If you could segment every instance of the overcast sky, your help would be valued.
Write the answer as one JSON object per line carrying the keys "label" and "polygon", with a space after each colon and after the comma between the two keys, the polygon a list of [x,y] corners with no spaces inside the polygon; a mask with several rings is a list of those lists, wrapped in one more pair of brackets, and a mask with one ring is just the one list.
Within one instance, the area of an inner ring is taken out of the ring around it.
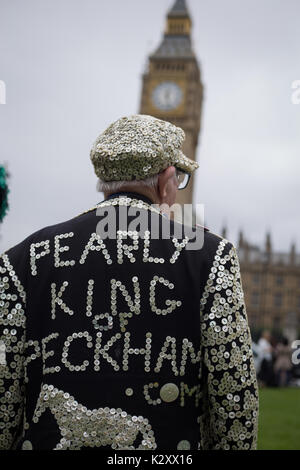
{"label": "overcast sky", "polygon": [[[0,79],[5,81],[7,90],[6,105],[0,105],[0,162],[7,162],[11,174],[10,187],[10,210],[1,227],[0,252],[4,251],[40,228],[66,220],[91,207],[102,198],[95,190],[96,180],[89,158],[89,151],[94,140],[110,123],[120,117],[138,112],[141,88],[141,77],[148,56],[158,45],[162,37],[166,14],[175,0],[0,0]],[[295,241],[300,252],[299,212],[300,190],[300,105],[291,104],[292,82],[300,79],[299,51],[300,45],[300,0],[187,0],[193,19],[193,44],[200,63],[205,92],[202,129],[198,155],[200,167],[197,171],[195,202],[205,204],[206,225],[214,232],[220,233],[223,223],[228,225],[227,238],[236,243],[239,229],[243,229],[250,242],[263,244],[267,230],[271,231],[275,250],[289,250],[291,241]]]}

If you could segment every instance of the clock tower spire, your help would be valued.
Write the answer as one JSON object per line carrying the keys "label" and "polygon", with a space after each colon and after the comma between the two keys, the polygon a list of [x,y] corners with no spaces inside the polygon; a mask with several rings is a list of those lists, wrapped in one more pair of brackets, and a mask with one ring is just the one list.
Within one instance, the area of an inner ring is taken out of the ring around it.
{"label": "clock tower spire", "polygon": [[[176,0],[172,8],[168,12],[165,30],[162,40],[158,48],[150,55],[146,72],[144,74],[140,110],[140,114],[148,114],[161,119],[169,121],[181,127],[185,131],[186,137],[183,147],[184,153],[190,158],[196,160],[196,152],[201,122],[201,115],[203,95],[203,87],[201,81],[200,70],[198,62],[192,46],[191,34],[192,30],[192,21],[188,9],[186,0]],[[192,203],[193,193],[193,176],[188,187],[184,190],[178,192],[177,203]]]}
{"label": "clock tower spire", "polygon": [[190,35],[191,31],[192,22],[189,14],[185,0],[177,0],[174,5],[169,12],[167,17],[166,34],[173,35],[182,34],[186,34]]}

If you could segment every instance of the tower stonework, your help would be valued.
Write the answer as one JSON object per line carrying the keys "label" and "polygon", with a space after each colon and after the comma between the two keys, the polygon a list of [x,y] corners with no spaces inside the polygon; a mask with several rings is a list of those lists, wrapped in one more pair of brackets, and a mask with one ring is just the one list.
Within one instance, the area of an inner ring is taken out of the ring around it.
{"label": "tower stonework", "polygon": [[[140,110],[140,114],[147,114],[170,122],[181,127],[185,131],[186,137],[183,147],[183,152],[190,158],[196,161],[196,152],[201,123],[201,115],[203,96],[203,89],[199,67],[196,56],[192,48],[191,36],[192,22],[187,7],[186,0],[176,0],[167,17],[166,27],[162,42],[154,53],[150,55],[147,70],[143,76],[143,81]],[[178,191],[177,203],[192,203],[194,180],[193,176],[186,190]]]}

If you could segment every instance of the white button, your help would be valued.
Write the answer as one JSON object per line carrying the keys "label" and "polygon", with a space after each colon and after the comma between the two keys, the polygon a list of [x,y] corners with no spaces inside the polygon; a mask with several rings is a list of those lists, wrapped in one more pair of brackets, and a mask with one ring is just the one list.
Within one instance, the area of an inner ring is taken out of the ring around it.
{"label": "white button", "polygon": [[33,448],[32,444],[29,440],[25,440],[22,445],[22,450],[32,450]]}
{"label": "white button", "polygon": [[168,402],[172,402],[176,400],[179,395],[179,389],[176,384],[172,383],[168,383],[163,386],[160,391],[160,396],[163,401]]}
{"label": "white button", "polygon": [[191,447],[190,442],[186,440],[183,440],[178,443],[177,448],[179,450],[189,450]]}

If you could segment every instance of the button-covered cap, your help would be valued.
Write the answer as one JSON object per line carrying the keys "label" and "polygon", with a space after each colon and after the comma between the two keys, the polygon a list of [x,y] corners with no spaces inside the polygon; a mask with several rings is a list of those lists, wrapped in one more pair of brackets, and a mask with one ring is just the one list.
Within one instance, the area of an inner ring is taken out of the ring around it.
{"label": "button-covered cap", "polygon": [[142,180],[159,173],[169,166],[174,166],[186,172],[191,173],[199,166],[196,162],[186,157],[180,148],[185,138],[185,134],[182,129],[168,122],[146,115],[135,115],[127,117],[123,117],[112,124],[98,137],[93,146],[90,155],[97,176],[103,181],[119,181]]}

